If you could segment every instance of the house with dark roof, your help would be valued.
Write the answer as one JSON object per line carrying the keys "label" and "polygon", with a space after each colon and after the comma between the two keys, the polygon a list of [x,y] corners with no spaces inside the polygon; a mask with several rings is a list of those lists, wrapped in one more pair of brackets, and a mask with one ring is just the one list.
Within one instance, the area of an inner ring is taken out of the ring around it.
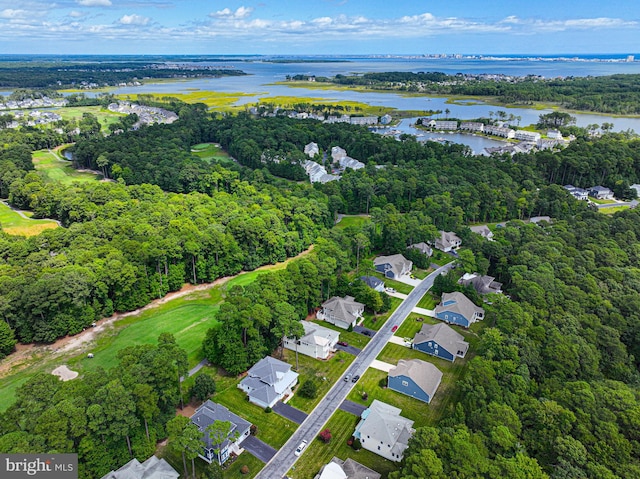
{"label": "house with dark roof", "polygon": [[459,292],[453,292],[451,293],[443,293],[441,303],[437,305],[434,311],[436,318],[448,323],[456,324],[467,328],[475,322],[484,318],[484,309],[477,306],[463,294]]}
{"label": "house with dark roof", "polygon": [[466,286],[470,285],[481,295],[492,293],[502,293],[501,286],[502,288],[502,283],[496,282],[494,277],[486,275],[480,275],[477,273],[465,273],[458,281],[459,284]]}
{"label": "house with dark roof", "polygon": [[331,461],[323,467],[314,479],[380,479],[382,475],[348,457],[344,462],[337,457],[333,457]]}
{"label": "house with dark roof", "polygon": [[584,201],[588,200],[589,193],[587,190],[580,188],[574,186],[570,184],[566,184],[563,188],[567,190],[575,199],[579,200]]}
{"label": "house with dark roof", "polygon": [[316,322],[306,321],[301,321],[304,331],[304,335],[297,339],[293,337],[284,339],[283,344],[285,348],[289,349],[316,359],[327,359],[331,353],[335,351],[336,345],[339,339],[340,333],[336,331],[322,326]]}
{"label": "house with dark roof", "polygon": [[359,439],[363,448],[379,455],[391,461],[400,462],[407,447],[409,440],[415,431],[413,427],[413,421],[399,415],[402,411],[398,408],[377,400],[373,400],[372,404],[361,414],[361,418],[353,434],[355,438]]}
{"label": "house with dark roof", "polygon": [[348,296],[341,298],[336,296],[331,298],[323,303],[320,311],[316,313],[317,318],[328,322],[346,330],[350,326],[354,327],[357,323],[358,319],[362,317],[364,310],[364,304],[357,302],[354,297]]}
{"label": "house with dark roof", "polygon": [[298,378],[298,373],[291,371],[291,366],[284,362],[271,357],[267,356],[254,365],[248,372],[246,377],[238,384],[238,388],[247,393],[250,402],[262,407],[272,407],[286,396],[292,394],[292,388],[297,384]]}
{"label": "house with dark roof", "polygon": [[416,243],[411,245],[406,248],[409,249],[416,249],[426,256],[428,257],[432,256],[433,252],[432,247],[428,244],[424,242],[419,242],[421,243]]}
{"label": "house with dark roof", "polygon": [[413,339],[412,348],[433,356],[454,362],[456,357],[464,357],[468,351],[469,345],[465,340],[463,336],[448,325],[444,323],[433,324],[424,324],[419,332],[417,332]]}
{"label": "house with dark roof", "polygon": [[410,273],[413,265],[412,261],[408,260],[401,254],[394,254],[396,255],[384,256],[379,256],[374,259],[374,266],[376,270],[382,273],[387,277],[391,279],[397,279],[402,276]]}
{"label": "house with dark roof", "polygon": [[120,468],[105,475],[101,479],[177,479],[180,475],[176,470],[163,459],[160,459],[155,456],[152,456],[141,464],[135,457],[130,461]]}
{"label": "house with dark roof", "polygon": [[430,403],[438,388],[442,379],[442,373],[434,364],[418,359],[411,360],[399,360],[397,366],[389,371],[388,376],[388,388],[427,403]]}
{"label": "house with dark roof", "polygon": [[449,252],[456,249],[461,246],[462,241],[455,233],[451,232],[439,231],[440,236],[435,240],[435,248],[440,250],[444,252]]}
{"label": "house with dark roof", "polygon": [[613,192],[608,188],[598,185],[589,189],[589,196],[593,197],[597,199],[613,199]]}
{"label": "house with dark roof", "polygon": [[379,292],[383,292],[385,287],[384,282],[380,279],[374,276],[361,276],[359,279],[363,281],[367,286]]}
{"label": "house with dark roof", "polygon": [[[231,452],[240,453],[240,445],[250,434],[250,430],[251,424],[230,411],[225,407],[208,399],[206,402],[196,409],[195,413],[191,417],[192,424],[195,424],[203,435],[204,446],[198,455],[209,464],[216,460],[221,466],[228,459]],[[206,429],[217,421],[228,422],[231,424],[230,428],[225,438],[211,438],[210,433]]]}

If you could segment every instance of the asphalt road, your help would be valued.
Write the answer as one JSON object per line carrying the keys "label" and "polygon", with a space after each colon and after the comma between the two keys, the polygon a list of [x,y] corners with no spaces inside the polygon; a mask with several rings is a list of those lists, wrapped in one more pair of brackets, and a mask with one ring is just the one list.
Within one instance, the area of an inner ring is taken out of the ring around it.
{"label": "asphalt road", "polygon": [[[343,402],[355,384],[350,381],[345,382],[342,376],[334,385],[307,418],[294,433],[289,440],[266,465],[255,478],[260,479],[270,479],[283,478],[299,458],[293,453],[304,438],[310,443],[319,433],[324,425]],[[358,374],[362,376],[371,363],[379,354],[393,334],[392,329],[394,325],[399,327],[424,295],[431,287],[438,274],[449,269],[451,264],[439,268],[422,281],[399,306],[344,373],[352,376]]]}

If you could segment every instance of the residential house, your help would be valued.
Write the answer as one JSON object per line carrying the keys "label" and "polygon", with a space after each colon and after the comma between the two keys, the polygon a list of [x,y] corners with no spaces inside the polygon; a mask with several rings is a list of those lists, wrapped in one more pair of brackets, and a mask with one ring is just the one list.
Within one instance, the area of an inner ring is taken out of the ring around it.
{"label": "residential house", "polygon": [[561,132],[557,130],[548,130],[547,132],[547,136],[549,139],[556,140],[563,140],[563,137]]}
{"label": "residential house", "polygon": [[480,235],[484,238],[490,241],[492,241],[494,235],[487,225],[479,225],[475,226],[471,226],[470,229],[472,232]]}
{"label": "residential house", "polygon": [[579,200],[584,201],[588,200],[588,191],[584,189],[576,187],[570,184],[564,186],[564,190],[565,188],[575,199]]}
{"label": "residential house", "polygon": [[502,293],[501,286],[502,288],[502,283],[496,282],[494,277],[486,275],[480,275],[477,273],[465,273],[458,281],[459,284],[466,286],[471,285],[481,295],[492,293]]}
{"label": "residential house", "polygon": [[318,143],[312,142],[306,145],[305,144],[304,153],[307,155],[311,158],[315,157],[314,156],[319,154],[319,148],[317,144]]}
{"label": "residential house", "polygon": [[458,121],[440,120],[431,120],[425,125],[438,130],[457,130],[458,126]]}
{"label": "residential house", "polygon": [[379,455],[391,461],[400,462],[407,447],[409,440],[415,431],[413,427],[413,421],[400,416],[401,410],[398,408],[377,400],[373,400],[372,404],[362,413],[361,418],[354,432],[354,437],[360,440],[363,448]]}
{"label": "residential house", "polygon": [[629,187],[637,192],[636,193],[636,194],[639,199],[640,197],[640,184],[634,184]]}
{"label": "residential house", "polygon": [[309,177],[311,183],[315,183],[318,182],[322,183],[326,183],[330,181],[339,180],[341,176],[337,175],[328,174],[325,168],[319,164],[310,160],[306,160],[302,165],[302,166]]}
{"label": "residential house", "polygon": [[514,138],[518,140],[532,142],[537,142],[541,137],[540,133],[523,130],[516,130],[515,133]]}
{"label": "residential house", "polygon": [[461,122],[459,129],[461,130],[465,130],[475,132],[484,132],[484,124],[480,122]]}
{"label": "residential house", "polygon": [[298,373],[291,371],[291,366],[284,362],[271,357],[267,356],[254,365],[248,372],[247,376],[238,384],[238,388],[247,393],[250,402],[262,407],[272,407],[277,402],[286,396],[292,394],[292,389],[297,383],[298,377]]}
{"label": "residential house", "polygon": [[411,245],[406,248],[409,249],[416,249],[426,256],[428,257],[432,256],[433,252],[433,251],[430,245],[424,242],[419,242],[421,243],[416,243]]}
{"label": "residential house", "polygon": [[391,115],[387,114],[384,114],[380,119],[380,124],[385,125],[387,125],[391,123],[392,119]]}
{"label": "residential house", "polygon": [[435,241],[435,248],[444,252],[449,252],[456,249],[461,245],[462,241],[455,233],[451,232],[439,231],[440,235]]}
{"label": "residential house", "polygon": [[536,217],[532,217],[529,219],[529,223],[538,224],[544,221],[551,224],[552,220],[549,216],[534,216]]}
{"label": "residential house", "polygon": [[285,338],[283,342],[285,348],[289,349],[308,356],[319,359],[327,359],[330,354],[335,351],[336,345],[339,339],[339,333],[316,323],[308,321],[301,321],[304,331],[304,335],[298,339],[294,338]]}
{"label": "residential house", "polygon": [[597,199],[613,199],[613,192],[608,188],[599,185],[592,187],[589,191],[589,196],[593,197]]}
{"label": "residential house", "polygon": [[332,155],[333,162],[338,162],[343,158],[347,157],[347,155],[346,150],[338,146],[334,146],[331,150],[331,157]]}
{"label": "residential house", "polygon": [[443,293],[441,303],[437,305],[434,311],[436,318],[446,322],[456,324],[467,328],[475,322],[484,318],[484,309],[477,306],[463,294],[459,292],[453,292],[451,293]]}
{"label": "residential house", "polygon": [[350,458],[343,461],[336,457],[333,457],[331,461],[323,467],[314,479],[381,479],[381,474],[380,474],[357,462]]}
{"label": "residential house", "polygon": [[434,364],[418,359],[411,360],[399,360],[397,366],[389,371],[388,376],[388,388],[427,403],[430,403],[433,398],[442,379],[442,373]]}
{"label": "residential house", "polygon": [[[250,423],[230,411],[225,407],[210,400],[208,400],[195,410],[195,412],[191,417],[191,422],[197,426],[199,430],[203,435],[204,446],[198,456],[210,464],[215,461],[222,465],[229,457],[232,452],[236,454],[240,453],[240,445],[250,434]],[[225,438],[211,438],[210,433],[206,429],[217,421],[226,422],[230,422],[230,428]]]}
{"label": "residential house", "polygon": [[376,270],[382,273],[387,277],[393,279],[397,279],[402,276],[410,273],[413,265],[412,261],[408,260],[403,256],[399,254],[387,256],[379,256],[374,259],[374,266]]}
{"label": "residential house", "polygon": [[353,116],[350,119],[350,123],[356,125],[373,125],[378,124],[378,117],[376,116],[365,116],[361,117]]}
{"label": "residential house", "polygon": [[364,304],[355,301],[354,297],[348,296],[341,298],[336,296],[329,299],[322,304],[322,308],[316,315],[318,319],[324,320],[341,328],[345,329],[355,326],[359,318],[361,318],[364,311]]}
{"label": "residential house", "polygon": [[385,287],[384,282],[380,279],[374,276],[361,276],[360,279],[367,284],[367,286],[379,292],[383,292]]}
{"label": "residential house", "polygon": [[433,324],[423,324],[422,328],[414,337],[412,347],[414,349],[449,361],[454,362],[456,357],[464,358],[470,345],[465,341],[463,336],[448,325],[444,323]]}
{"label": "residential house", "polygon": [[355,159],[348,156],[346,156],[339,159],[339,164],[342,169],[350,168],[354,170],[356,170],[361,169],[365,167],[365,164]]}
{"label": "residential house", "polygon": [[510,139],[515,137],[515,130],[507,127],[502,127],[491,125],[484,125],[484,132],[490,135],[503,137]]}
{"label": "residential house", "polygon": [[160,459],[155,456],[152,456],[141,464],[135,457],[130,461],[120,468],[105,475],[101,479],[177,479],[181,475],[170,465],[163,459]]}

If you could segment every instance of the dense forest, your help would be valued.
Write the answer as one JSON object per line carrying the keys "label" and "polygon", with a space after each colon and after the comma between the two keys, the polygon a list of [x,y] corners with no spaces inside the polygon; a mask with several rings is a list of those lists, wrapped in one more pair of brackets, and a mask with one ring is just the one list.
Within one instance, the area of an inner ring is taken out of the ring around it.
{"label": "dense forest", "polygon": [[57,63],[5,62],[0,62],[0,86],[4,88],[47,88],[56,90],[76,87],[82,84],[95,84],[101,86],[114,85],[147,79],[210,77],[246,75],[241,70],[233,69],[218,69],[203,67],[172,67],[162,63],[120,62],[110,63],[106,62],[78,63]]}
{"label": "dense forest", "polygon": [[450,75],[438,72],[372,72],[361,75],[337,75],[332,78],[316,78],[316,81],[330,82],[342,85],[364,86],[375,89],[419,92],[427,94],[493,97],[506,104],[531,104],[535,102],[552,102],[568,109],[625,115],[635,115],[640,113],[640,74],[619,74],[607,76],[587,77],[574,77],[547,79],[535,76],[513,79],[511,77],[499,79],[460,74]]}
{"label": "dense forest", "polygon": [[[571,198],[561,185],[589,186],[600,183],[630,197],[629,185],[640,181],[640,140],[610,133],[593,140],[584,135],[562,151],[477,158],[461,145],[422,144],[407,136],[400,141],[371,134],[365,128],[291,119],[209,115],[202,107],[179,106],[180,121],[102,137],[89,117],[74,149],[76,164],[94,169],[100,161],[114,181],[69,185],[47,184],[31,163],[30,151],[66,141],[65,135],[46,130],[26,129],[0,133],[0,194],[16,206],[34,211],[35,216],[57,218],[64,226],[27,239],[0,233],[0,349],[14,340],[47,342],[81,329],[105,314],[137,308],[187,282],[203,282],[292,256],[314,243],[313,253],[245,287],[231,288],[218,316],[223,326],[211,329],[203,345],[208,358],[234,374],[244,371],[258,358],[277,349],[282,335],[299,333],[299,321],[328,295],[352,293],[372,311],[384,310],[384,295],[372,295],[351,280],[359,262],[375,252],[402,253],[408,244],[433,238],[438,228],[455,230],[463,239],[462,268],[495,275],[510,296],[489,304],[477,351],[458,390],[458,399],[437,426],[417,430],[400,469],[389,478],[640,478],[639,302],[640,212],[631,210],[606,216]],[[63,384],[50,375],[37,376],[18,389],[17,402],[3,414],[0,429],[0,452],[78,451],[83,479],[98,478],[134,454],[143,458],[151,453],[155,439],[174,434],[168,424],[180,397],[178,377],[184,370],[184,356],[170,336],[162,336],[157,346],[137,346],[119,352],[120,367]],[[344,173],[341,181],[318,186],[297,179],[304,145],[314,140],[324,152],[337,144],[368,167]],[[220,142],[238,162],[227,168],[192,156],[190,146],[203,142]],[[362,228],[329,229],[336,213],[369,213],[372,221]],[[490,243],[469,231],[468,222],[509,220]],[[537,213],[553,216],[553,223],[540,226],[519,221]],[[454,270],[448,284],[454,284],[461,271]]]}

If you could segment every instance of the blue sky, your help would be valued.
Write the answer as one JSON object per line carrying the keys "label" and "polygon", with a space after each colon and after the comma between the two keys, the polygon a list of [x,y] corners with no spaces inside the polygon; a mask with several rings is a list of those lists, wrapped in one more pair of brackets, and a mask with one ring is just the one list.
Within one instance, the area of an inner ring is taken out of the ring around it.
{"label": "blue sky", "polygon": [[637,53],[640,48],[640,2],[636,0],[541,0],[479,1],[457,0],[441,1],[375,0],[268,0],[260,1],[200,0],[0,0],[0,53],[123,54],[373,54],[485,53],[502,54],[619,53]]}

